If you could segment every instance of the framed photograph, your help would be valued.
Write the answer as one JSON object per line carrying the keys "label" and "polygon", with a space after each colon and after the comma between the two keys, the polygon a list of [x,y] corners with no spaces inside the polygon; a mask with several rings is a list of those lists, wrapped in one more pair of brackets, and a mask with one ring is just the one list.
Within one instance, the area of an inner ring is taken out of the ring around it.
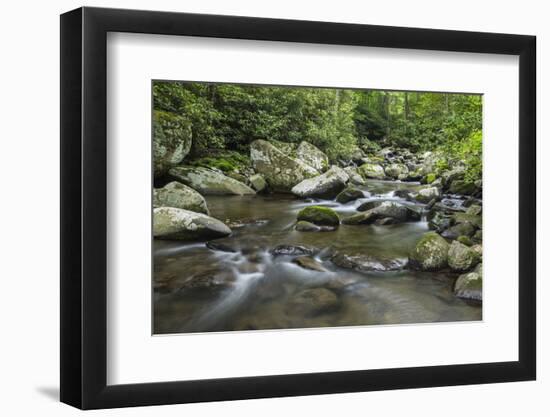
{"label": "framed photograph", "polygon": [[536,375],[535,37],[531,36],[227,16],[93,8],[82,8],[61,15],[61,402],[87,409],[533,380]]}

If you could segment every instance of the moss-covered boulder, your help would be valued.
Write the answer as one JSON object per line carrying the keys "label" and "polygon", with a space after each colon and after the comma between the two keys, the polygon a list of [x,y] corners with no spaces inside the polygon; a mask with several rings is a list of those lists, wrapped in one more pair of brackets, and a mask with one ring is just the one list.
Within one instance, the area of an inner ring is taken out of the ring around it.
{"label": "moss-covered boulder", "polygon": [[340,221],[338,214],[333,210],[331,208],[319,206],[310,206],[303,209],[298,213],[297,218],[298,221],[306,221],[314,224],[320,226],[331,226],[335,227],[339,225]]}
{"label": "moss-covered boulder", "polygon": [[409,263],[412,268],[427,271],[434,271],[446,268],[448,264],[448,259],[449,245],[446,240],[436,233],[434,232],[429,232],[424,235],[416,245],[409,255]]}
{"label": "moss-covered boulder", "polygon": [[296,151],[296,157],[300,160],[304,162],[308,165],[314,168],[320,172],[325,172],[329,167],[329,160],[326,154],[324,153],[315,146],[306,141],[302,141],[299,145]]}
{"label": "moss-covered boulder", "polygon": [[482,206],[478,204],[472,204],[471,206],[467,208],[466,213],[467,215],[471,215],[480,216],[482,213]]}
{"label": "moss-covered boulder", "polygon": [[365,196],[363,192],[359,189],[355,187],[351,186],[348,186],[336,196],[336,201],[343,204],[362,198]]}
{"label": "moss-covered boulder", "polygon": [[[389,178],[397,179],[402,175],[406,176],[409,172],[409,171],[406,165],[397,163],[398,164],[391,164],[384,169],[386,176],[391,177]],[[403,177],[401,178],[405,178],[407,177]]]}
{"label": "moss-covered boulder", "polygon": [[183,209],[205,214],[209,214],[206,202],[202,195],[197,192],[193,189],[181,183],[175,181],[169,183],[161,188],[153,190],[153,207],[171,207]]}
{"label": "moss-covered boulder", "polygon": [[467,246],[457,241],[453,241],[449,249],[448,256],[448,263],[452,270],[459,272],[469,271],[479,263],[481,258],[478,252]]}
{"label": "moss-covered boulder", "polygon": [[174,113],[155,110],[153,113],[153,147],[154,177],[157,178],[166,174],[170,168],[180,163],[189,152],[191,147],[192,139],[192,135],[190,122],[185,118]]}
{"label": "moss-covered boulder", "polygon": [[481,228],[482,226],[482,217],[479,215],[470,214],[466,213],[455,213],[452,217],[455,223],[457,224],[468,223],[475,227],[476,228]]}
{"label": "moss-covered boulder", "polygon": [[434,173],[428,173],[424,178],[422,182],[426,183],[427,184],[432,184],[437,178],[436,174]]}
{"label": "moss-covered boulder", "polygon": [[422,203],[428,203],[434,199],[436,199],[440,197],[440,190],[436,187],[427,187],[420,189],[415,195],[414,193],[414,198],[418,201]]}
{"label": "moss-covered boulder", "polygon": [[463,236],[472,237],[475,232],[475,227],[471,224],[466,222],[464,223],[455,224],[442,232],[441,234],[444,238],[453,240],[458,238],[459,236]]}
{"label": "moss-covered boulder", "polygon": [[312,178],[306,179],[302,181],[291,189],[291,192],[295,195],[302,198],[312,198],[333,199],[344,189],[349,178],[343,169],[333,165],[330,169],[323,174]]}
{"label": "moss-covered boulder", "polygon": [[482,301],[482,273],[475,271],[460,275],[455,282],[454,287],[454,293],[457,297],[471,300]]}
{"label": "moss-covered boulder", "polygon": [[169,170],[169,176],[175,180],[183,183],[205,195],[238,195],[255,194],[254,190],[245,184],[216,171],[207,168],[199,167],[175,167]]}
{"label": "moss-covered boulder", "polygon": [[289,192],[296,185],[306,179],[319,175],[319,171],[300,160],[293,158],[268,142],[264,140],[257,140],[251,143],[250,148],[252,164],[255,171],[263,176],[273,191],[280,192]]}
{"label": "moss-covered boulder", "polygon": [[222,222],[216,219],[203,214],[177,208],[169,207],[154,208],[153,215],[153,237],[161,239],[192,241],[200,241],[227,236],[231,234],[231,229]]}
{"label": "moss-covered boulder", "polygon": [[384,169],[381,165],[372,163],[365,163],[358,168],[358,172],[366,178],[369,179],[384,179],[386,176]]}
{"label": "moss-covered boulder", "polygon": [[469,247],[473,246],[473,242],[472,241],[469,237],[462,235],[456,239],[456,240],[464,245],[468,246]]}

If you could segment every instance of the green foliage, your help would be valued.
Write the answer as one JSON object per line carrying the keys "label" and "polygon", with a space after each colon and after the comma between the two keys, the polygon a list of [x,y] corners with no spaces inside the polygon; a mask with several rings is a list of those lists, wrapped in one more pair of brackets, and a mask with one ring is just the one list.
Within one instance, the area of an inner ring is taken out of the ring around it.
{"label": "green foliage", "polygon": [[251,167],[251,162],[248,154],[245,154],[234,151],[220,150],[215,150],[210,152],[211,156],[206,156],[193,160],[190,164],[194,166],[198,166],[210,168],[216,168],[224,172],[242,171]]}
{"label": "green foliage", "polygon": [[[358,147],[368,154],[376,153],[382,146],[406,147],[413,151],[442,149],[448,156],[436,166],[437,174],[453,165],[457,159],[462,159],[466,165],[468,180],[480,179],[481,175],[481,146],[482,100],[480,95],[313,88],[306,88],[157,81],[153,83],[153,109],[178,115],[187,120],[191,126],[193,140],[191,154],[193,158],[212,157],[212,151],[230,150],[248,155],[250,142],[259,139],[294,145],[305,139],[327,153],[333,163],[341,159],[348,160]],[[227,169],[232,163],[208,161],[209,165]],[[279,145],[291,154],[295,148]]]}

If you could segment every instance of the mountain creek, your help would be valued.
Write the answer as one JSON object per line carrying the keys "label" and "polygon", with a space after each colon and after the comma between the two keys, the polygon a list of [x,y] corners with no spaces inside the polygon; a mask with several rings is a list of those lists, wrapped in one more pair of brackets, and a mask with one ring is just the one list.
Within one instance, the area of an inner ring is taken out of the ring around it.
{"label": "mountain creek", "polygon": [[[341,225],[334,230],[308,233],[295,230],[297,212],[308,206],[324,206],[332,208],[343,219],[357,213],[357,206],[369,201],[395,201],[423,213],[425,204],[397,197],[396,190],[416,191],[423,187],[419,183],[370,179],[357,188],[365,192],[365,197],[343,204],[332,200],[298,199],[290,194],[255,194],[238,196],[204,195],[211,216],[228,224],[232,231],[231,236],[207,242],[189,242],[155,239],[153,243],[154,261],[154,334],[198,332],[215,332],[237,330],[307,328],[343,326],[469,321],[482,320],[481,302],[462,299],[453,295],[453,286],[458,274],[445,270],[431,272],[414,270],[407,267],[409,253],[424,234],[430,231],[424,214],[418,221],[410,221],[397,224]],[[368,270],[346,267],[346,260],[357,255],[372,256],[373,262]],[[462,201],[450,198],[446,203],[449,207],[462,205]],[[189,276],[194,276],[193,285],[186,285]]]}

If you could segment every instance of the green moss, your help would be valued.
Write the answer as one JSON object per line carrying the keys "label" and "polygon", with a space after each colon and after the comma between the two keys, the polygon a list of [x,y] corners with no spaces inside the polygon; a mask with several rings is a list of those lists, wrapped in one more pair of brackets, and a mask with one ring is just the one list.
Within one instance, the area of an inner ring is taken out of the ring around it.
{"label": "green moss", "polygon": [[251,166],[251,162],[248,156],[235,151],[210,150],[211,156],[202,157],[189,162],[189,165],[210,168],[216,168],[226,173],[228,172],[241,171],[245,170]]}
{"label": "green moss", "polygon": [[426,176],[426,183],[429,184],[430,184],[436,180],[436,174],[432,173],[431,173]]}
{"label": "green moss", "polygon": [[301,220],[313,223],[317,225],[339,226],[340,220],[336,212],[328,207],[316,206],[310,206],[303,209],[298,213],[297,217],[298,221],[302,221]]}
{"label": "green moss", "polygon": [[467,246],[472,246],[473,244],[472,240],[467,236],[463,235],[459,236],[456,240],[463,244]]}

